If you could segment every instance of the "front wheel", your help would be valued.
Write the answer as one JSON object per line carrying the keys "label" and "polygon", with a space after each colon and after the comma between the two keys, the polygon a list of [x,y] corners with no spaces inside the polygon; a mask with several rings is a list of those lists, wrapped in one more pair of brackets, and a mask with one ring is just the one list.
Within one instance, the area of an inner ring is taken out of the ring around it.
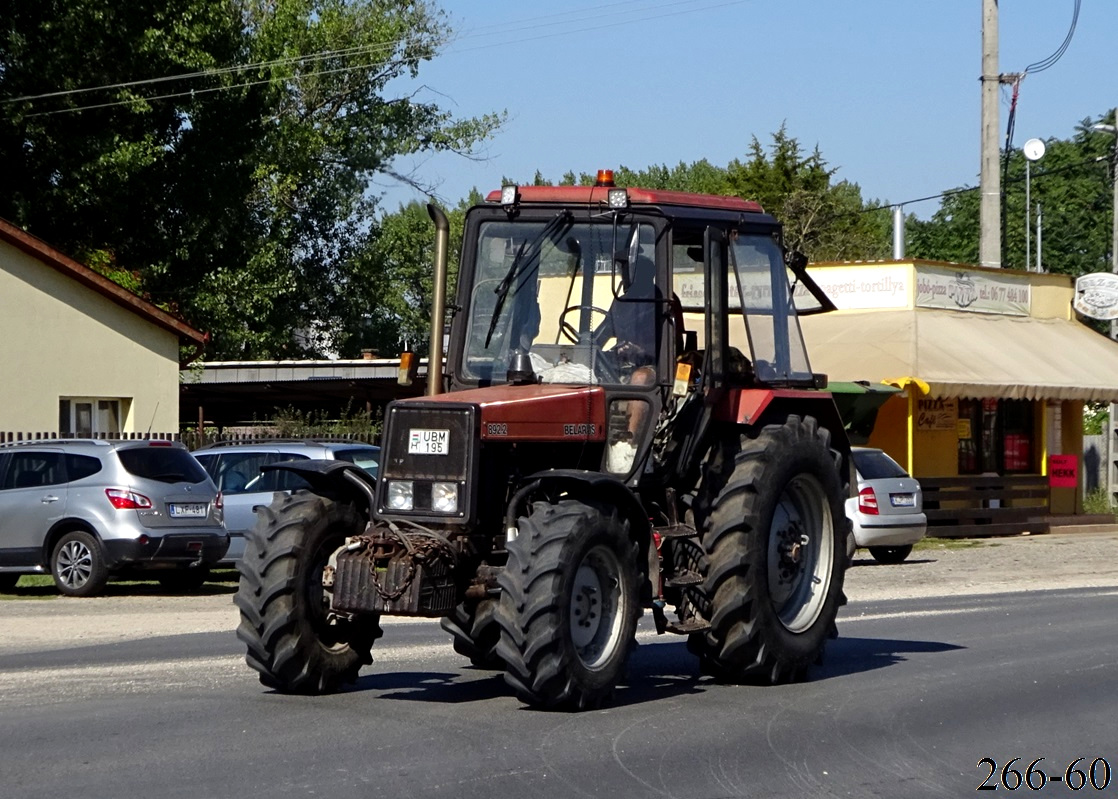
{"label": "front wheel", "polygon": [[302,490],[280,497],[271,507],[259,509],[257,526],[248,534],[245,553],[238,565],[240,580],[235,602],[241,613],[237,635],[247,646],[246,663],[260,673],[261,683],[284,692],[306,694],[330,693],[355,680],[361,667],[372,662],[371,647],[382,634],[378,615],[366,615],[351,621],[331,617],[321,578],[331,554],[343,544],[346,536],[360,532],[363,522],[352,505],[345,504]]}
{"label": "front wheel", "polygon": [[868,548],[872,557],[880,563],[885,564],[898,564],[904,561],[910,555],[913,550],[913,545],[906,545],[904,546],[872,546]]}
{"label": "front wheel", "polygon": [[10,592],[14,589],[19,580],[21,575],[17,574],[0,574],[0,593]]}
{"label": "front wheel", "polygon": [[755,439],[747,436],[726,443],[713,453],[704,475],[702,543],[708,564],[699,596],[709,615],[710,629],[693,635],[689,643],[708,672],[727,679],[777,684],[802,678],[811,663],[820,661],[826,640],[834,634],[837,610],[844,600],[842,591],[849,530],[838,463],[842,460],[830,447],[830,433],[812,417],[789,416],[783,424],[766,426]]}
{"label": "front wheel", "polygon": [[475,667],[483,669],[499,670],[504,668],[504,663],[496,652],[500,637],[500,629],[496,620],[496,611],[498,603],[496,599],[488,598],[480,601],[459,603],[451,614],[441,620],[441,628],[452,636],[453,648],[459,654],[468,658]]}
{"label": "front wheel", "polygon": [[629,525],[613,507],[568,498],[557,503],[533,502],[528,515],[519,519],[517,538],[508,542],[508,562],[498,581],[502,589],[497,619],[502,631],[498,652],[506,665],[506,680],[522,701],[533,706],[585,708],[597,707],[611,695],[624,670],[633,641],[639,612],[637,547],[629,538]]}

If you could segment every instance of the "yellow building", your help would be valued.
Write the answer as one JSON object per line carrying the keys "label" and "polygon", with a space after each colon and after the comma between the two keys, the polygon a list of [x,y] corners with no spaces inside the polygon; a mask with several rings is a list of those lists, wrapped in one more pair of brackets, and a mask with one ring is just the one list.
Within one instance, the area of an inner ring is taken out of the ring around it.
{"label": "yellow building", "polygon": [[[840,310],[800,320],[813,369],[837,381],[865,380],[892,384],[905,389],[883,405],[867,445],[882,447],[919,478],[995,475],[1048,475],[1050,456],[1082,453],[1082,412],[1084,401],[1118,401],[1118,344],[1076,319],[1072,306],[1074,289],[1071,277],[914,260],[867,263],[819,263],[808,270]],[[1052,513],[1073,513],[1079,506],[1075,491],[1052,490]]]}
{"label": "yellow building", "polygon": [[0,220],[0,376],[0,440],[47,434],[84,436],[178,432],[180,344],[200,351],[206,335],[7,222]]}

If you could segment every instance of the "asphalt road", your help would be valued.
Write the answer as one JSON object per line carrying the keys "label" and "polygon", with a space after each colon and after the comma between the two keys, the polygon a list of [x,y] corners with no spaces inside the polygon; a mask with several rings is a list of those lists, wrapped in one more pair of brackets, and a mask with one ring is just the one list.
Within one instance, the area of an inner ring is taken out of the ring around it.
{"label": "asphalt road", "polygon": [[[1038,757],[1050,795],[1118,795],[1118,773],[1103,794],[1088,784],[1078,793],[1055,781],[1077,757],[1084,772],[1100,757],[1118,772],[1118,589],[1098,587],[896,601],[853,601],[840,613],[840,635],[808,683],[770,688],[720,685],[701,677],[681,638],[653,636],[645,619],[627,682],[608,709],[580,714],[524,710],[496,674],[467,668],[433,622],[391,623],[356,687],[340,695],[313,698],[278,696],[259,685],[231,631],[206,632],[50,648],[6,643],[0,655],[0,795],[9,799],[51,796],[126,799],[134,797],[495,797],[955,797],[972,793],[996,763],[993,785],[1011,757],[1021,774]],[[1102,762],[1096,761],[1096,782],[1103,782]]]}

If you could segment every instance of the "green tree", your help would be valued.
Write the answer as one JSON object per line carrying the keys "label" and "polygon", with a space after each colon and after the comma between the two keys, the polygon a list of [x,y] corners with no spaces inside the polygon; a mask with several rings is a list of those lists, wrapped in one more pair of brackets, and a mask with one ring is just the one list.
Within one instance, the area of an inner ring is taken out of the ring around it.
{"label": "green tree", "polygon": [[[0,213],[71,253],[102,251],[121,269],[137,272],[154,299],[179,307],[191,322],[215,334],[210,358],[318,355],[337,347],[358,324],[353,315],[379,228],[375,223],[376,199],[368,190],[374,174],[392,174],[395,157],[425,151],[469,152],[501,124],[499,114],[461,120],[413,95],[396,96],[388,84],[417,75],[421,63],[434,57],[450,35],[445,17],[431,2],[390,0],[201,0],[109,3],[105,0],[13,0],[0,48],[0,156],[13,169],[14,190],[0,198]],[[117,84],[115,89],[23,100],[62,90]],[[195,72],[194,79],[123,85],[141,78],[169,78]]]}
{"label": "green tree", "polygon": [[[756,137],[752,139],[749,158],[744,161],[735,159],[725,167],[715,166],[705,159],[688,164],[682,162],[673,167],[657,165],[638,170],[623,166],[613,171],[616,185],[734,196],[756,201],[784,223],[786,247],[802,251],[812,260],[876,259],[889,256],[891,241],[891,219],[876,202],[865,203],[858,184],[834,180],[836,169],[829,167],[818,148],[806,156],[798,141],[782,126],[772,137],[772,143],[767,151]],[[563,185],[591,185],[596,178],[595,174],[567,172],[559,182]]]}
{"label": "green tree", "polygon": [[[1045,271],[1073,275],[1110,270],[1112,195],[1114,137],[1091,129],[1095,122],[1113,119],[1112,113],[1101,120],[1084,119],[1070,139],[1047,139],[1045,157],[1031,166],[1030,194],[1033,205],[1031,255],[1036,262],[1036,204],[1040,205],[1043,213],[1042,262]],[[967,263],[978,263],[980,199],[977,189],[960,188],[946,195],[930,220],[913,220],[909,227],[909,252],[915,257]],[[1004,184],[1004,233],[1002,266],[1025,270],[1025,158],[1015,149],[1009,154],[1008,177]]]}

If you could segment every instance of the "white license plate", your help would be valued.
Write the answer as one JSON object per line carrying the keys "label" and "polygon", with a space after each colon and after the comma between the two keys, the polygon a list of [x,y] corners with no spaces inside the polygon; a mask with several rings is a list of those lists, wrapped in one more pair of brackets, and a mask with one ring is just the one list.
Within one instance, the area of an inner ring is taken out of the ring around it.
{"label": "white license plate", "polygon": [[408,454],[434,455],[449,455],[449,430],[421,429],[411,429],[409,433]]}
{"label": "white license plate", "polygon": [[889,496],[893,507],[915,507],[915,495],[911,494],[893,494]]}
{"label": "white license plate", "polygon": [[171,503],[168,507],[170,518],[203,518],[207,517],[208,507],[207,503]]}

